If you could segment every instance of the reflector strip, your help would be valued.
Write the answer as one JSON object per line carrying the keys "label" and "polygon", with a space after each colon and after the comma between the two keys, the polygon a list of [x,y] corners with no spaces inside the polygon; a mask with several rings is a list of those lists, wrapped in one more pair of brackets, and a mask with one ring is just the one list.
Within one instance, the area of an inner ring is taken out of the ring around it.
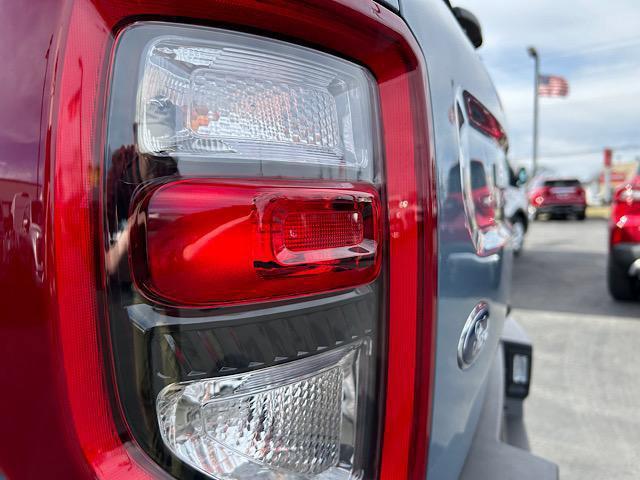
{"label": "reflector strip", "polygon": [[363,219],[359,212],[354,210],[345,212],[320,212],[294,213],[287,215],[284,225],[284,243],[286,248],[295,251],[300,251],[322,249],[357,245],[363,241]]}

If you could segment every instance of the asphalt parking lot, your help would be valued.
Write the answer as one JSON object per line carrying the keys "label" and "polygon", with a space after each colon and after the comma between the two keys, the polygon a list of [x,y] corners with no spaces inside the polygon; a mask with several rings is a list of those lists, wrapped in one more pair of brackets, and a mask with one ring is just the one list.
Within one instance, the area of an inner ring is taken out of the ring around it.
{"label": "asphalt parking lot", "polygon": [[537,221],[530,228],[522,255],[515,263],[512,297],[514,315],[526,329],[535,344],[531,394],[525,405],[525,415],[532,451],[559,464],[562,480],[611,479],[640,479],[640,367],[638,361],[640,334],[640,304],[623,304],[615,302],[609,297],[606,285],[607,221],[594,219],[585,221]]}

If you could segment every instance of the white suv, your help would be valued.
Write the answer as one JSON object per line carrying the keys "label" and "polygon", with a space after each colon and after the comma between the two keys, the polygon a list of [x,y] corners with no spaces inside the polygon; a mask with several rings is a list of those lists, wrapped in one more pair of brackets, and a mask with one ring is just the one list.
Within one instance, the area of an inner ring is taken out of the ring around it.
{"label": "white suv", "polygon": [[508,167],[509,177],[509,183],[504,192],[504,215],[509,221],[512,227],[512,243],[514,254],[519,255],[523,248],[525,235],[528,228],[528,200],[524,184],[526,181],[526,172],[522,169],[517,176],[509,165]]}

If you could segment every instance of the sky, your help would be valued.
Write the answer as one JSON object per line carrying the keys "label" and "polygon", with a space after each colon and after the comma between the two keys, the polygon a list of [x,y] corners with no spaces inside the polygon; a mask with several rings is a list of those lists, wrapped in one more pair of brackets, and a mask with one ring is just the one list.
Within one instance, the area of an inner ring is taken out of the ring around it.
{"label": "sky", "polygon": [[532,144],[533,90],[533,61],[526,52],[529,45],[537,47],[541,62],[541,74],[562,75],[569,82],[570,92],[568,98],[540,98],[539,165],[560,175],[576,176],[586,181],[601,172],[604,147],[614,147],[614,163],[622,163],[640,159],[640,0],[510,0],[452,0],[453,5],[469,9],[480,21],[483,31],[484,43],[477,51],[489,69],[506,112],[510,144],[510,158],[515,166],[530,166]]}

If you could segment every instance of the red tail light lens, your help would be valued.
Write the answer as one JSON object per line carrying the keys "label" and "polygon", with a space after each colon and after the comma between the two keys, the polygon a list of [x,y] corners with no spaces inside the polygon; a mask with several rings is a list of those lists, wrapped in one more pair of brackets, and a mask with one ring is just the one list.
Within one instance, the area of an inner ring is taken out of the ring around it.
{"label": "red tail light lens", "polygon": [[477,99],[472,95],[465,91],[463,94],[469,119],[472,126],[486,135],[492,138],[502,146],[507,146],[507,137],[505,132],[499,122],[489,110]]}
{"label": "red tail light lens", "polygon": [[637,186],[628,184],[623,186],[616,190],[612,210],[612,221],[615,223],[625,216],[636,216],[640,215],[640,188]]}
{"label": "red tail light lens", "polygon": [[[268,263],[272,254],[277,266],[265,265],[259,268],[265,277],[290,275],[303,276],[331,271],[321,267],[330,267],[336,273],[358,270],[365,274],[359,282],[354,277],[351,284],[366,283],[367,279],[372,280],[379,269],[380,256],[379,252],[381,235],[379,231],[380,220],[379,216],[380,208],[377,191],[365,186],[361,191],[325,191],[324,198],[316,198],[323,193],[303,190],[299,194],[308,196],[289,199],[276,200],[269,210],[271,242],[264,242],[272,247],[263,254]],[[340,284],[339,275],[326,282],[336,286]],[[298,268],[291,270],[286,267],[305,266],[307,271]]]}
{"label": "red tail light lens", "polygon": [[380,202],[377,191],[370,185],[317,185],[295,182],[184,180],[160,185],[146,190],[134,209],[135,222],[131,232],[130,260],[137,286],[153,301],[181,307],[209,307],[227,304],[272,300],[355,287],[371,282],[376,278],[381,266]]}

